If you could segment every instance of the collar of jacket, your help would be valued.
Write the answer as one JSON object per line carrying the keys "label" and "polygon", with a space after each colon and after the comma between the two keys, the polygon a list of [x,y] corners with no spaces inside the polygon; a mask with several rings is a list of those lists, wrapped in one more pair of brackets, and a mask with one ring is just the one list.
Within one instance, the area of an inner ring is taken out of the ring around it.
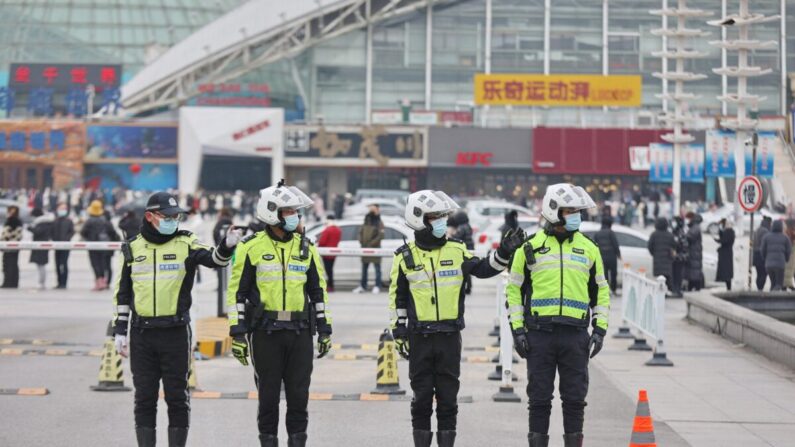
{"label": "collar of jacket", "polygon": [[285,236],[281,237],[277,236],[270,225],[265,226],[265,230],[270,238],[276,241],[281,242],[289,242],[293,237],[294,232],[288,232],[282,229],[282,231],[285,231]]}
{"label": "collar of jacket", "polygon": [[430,251],[441,247],[445,245],[447,241],[446,237],[438,238],[435,237],[428,228],[422,229],[424,230],[414,232],[415,236],[415,243],[417,247],[421,249],[426,251]]}
{"label": "collar of jacket", "polygon": [[160,233],[155,229],[151,223],[144,219],[141,226],[141,234],[144,239],[148,242],[155,244],[160,245],[164,244],[168,242],[178,235],[179,231],[169,235],[164,235]]}
{"label": "collar of jacket", "polygon": [[576,230],[572,232],[566,231],[563,233],[559,233],[554,230],[552,225],[546,225],[544,229],[545,234],[555,237],[561,244],[564,240],[568,239],[570,243],[573,242],[574,235],[580,230]]}

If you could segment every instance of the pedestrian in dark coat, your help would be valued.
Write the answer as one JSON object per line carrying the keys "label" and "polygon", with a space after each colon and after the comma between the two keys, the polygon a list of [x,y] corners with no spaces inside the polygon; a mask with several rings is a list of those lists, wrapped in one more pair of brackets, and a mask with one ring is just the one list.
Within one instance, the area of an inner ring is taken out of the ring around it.
{"label": "pedestrian in dark coat", "polygon": [[716,240],[720,245],[718,249],[718,264],[716,278],[717,282],[726,282],[727,290],[731,290],[733,275],[733,246],[735,239],[735,233],[732,227],[732,223],[725,218],[720,221],[719,237]]}
{"label": "pedestrian in dark coat", "polygon": [[[68,207],[66,203],[62,203],[57,206],[56,212],[57,216],[54,222],[52,238],[53,241],[70,241],[75,234],[74,223],[68,215]],[[68,277],[68,259],[70,254],[70,250],[56,250],[55,255],[57,282],[57,289],[66,289]]]}
{"label": "pedestrian in dark coat", "polygon": [[[104,216],[103,204],[98,200],[93,200],[87,210],[90,216],[83,225],[80,233],[83,240],[94,242],[108,242],[118,238],[118,237],[112,225]],[[92,291],[96,291],[105,290],[109,288],[110,271],[107,270],[108,266],[106,258],[107,254],[103,251],[97,250],[89,250],[89,257],[95,276],[95,285]]]}
{"label": "pedestrian in dark coat", "polygon": [[615,233],[612,229],[613,220],[612,217],[602,217],[602,228],[594,234],[594,240],[599,247],[603,262],[605,275],[608,280],[612,292],[615,292],[617,287],[617,271],[618,261],[621,257],[620,247]]}
{"label": "pedestrian in dark coat", "polygon": [[669,289],[673,290],[672,278],[674,257],[675,253],[675,243],[673,235],[668,230],[668,221],[664,218],[658,218],[655,223],[655,230],[650,237],[647,244],[647,248],[653,259],[653,276],[664,276]]}
{"label": "pedestrian in dark coat", "polygon": [[765,261],[765,268],[771,280],[771,291],[780,291],[783,287],[785,267],[792,253],[792,244],[789,238],[783,232],[783,221],[779,220],[772,223],[771,232],[766,235],[762,241],[761,246],[762,255]]}
{"label": "pedestrian in dark coat", "polygon": [[[22,240],[23,225],[19,215],[19,207],[10,205],[7,209],[7,215],[5,223],[0,234],[0,241],[15,242]],[[17,288],[19,280],[19,268],[18,264],[19,254],[19,250],[3,250],[3,279],[2,288]]]}
{"label": "pedestrian in dark coat", "polygon": [[[376,204],[371,204],[369,213],[365,217],[364,222],[359,231],[359,240],[361,248],[380,248],[384,235],[384,225],[380,217],[380,207]],[[383,287],[381,275],[381,257],[361,257],[362,273],[360,286],[354,289],[354,293],[361,293],[367,289],[368,275],[368,265],[372,264],[375,271],[375,284],[372,290],[375,293],[379,293]]]}
{"label": "pedestrian in dark coat", "polygon": [[[46,215],[40,208],[36,208],[30,214],[35,218],[28,229],[32,234],[32,238],[34,242],[39,241],[48,241],[52,240],[53,225],[54,221],[54,215],[47,213]],[[30,262],[37,265],[39,290],[44,290],[46,281],[46,266],[49,260],[49,250],[31,250]]]}
{"label": "pedestrian in dark coat", "polygon": [[758,290],[763,291],[768,275],[765,269],[765,261],[761,251],[762,241],[769,232],[772,224],[772,218],[766,215],[762,220],[760,227],[754,232],[753,241],[753,262],[756,272],[756,285]]}
{"label": "pedestrian in dark coat", "polygon": [[140,233],[140,229],[142,217],[136,215],[135,211],[127,211],[123,217],[120,220],[118,225],[123,234],[124,240],[129,240],[135,237]]}
{"label": "pedestrian in dark coat", "polygon": [[699,290],[704,286],[703,265],[703,257],[702,234],[700,226],[702,219],[700,215],[693,213],[688,213],[689,227],[686,236],[688,242],[689,252],[688,264],[686,268],[686,278],[688,281],[688,290]]}
{"label": "pedestrian in dark coat", "polygon": [[675,216],[672,222],[671,228],[675,243],[674,248],[675,252],[673,265],[672,286],[672,296],[677,297],[682,297],[682,287],[684,276],[684,272],[689,260],[688,246],[686,234],[686,230],[684,220],[681,216]]}

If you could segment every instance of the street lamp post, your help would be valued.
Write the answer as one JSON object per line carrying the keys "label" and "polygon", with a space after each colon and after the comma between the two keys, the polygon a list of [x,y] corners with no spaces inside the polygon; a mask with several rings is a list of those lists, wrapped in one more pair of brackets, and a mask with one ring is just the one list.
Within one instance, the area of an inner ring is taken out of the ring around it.
{"label": "street lamp post", "polygon": [[[677,7],[668,7],[668,2],[663,0],[663,9],[650,11],[650,14],[663,17],[663,28],[654,30],[652,34],[662,37],[663,41],[662,51],[652,53],[656,57],[661,57],[665,61],[669,60],[675,62],[675,71],[668,71],[669,64],[663,63],[663,71],[652,75],[662,80],[674,82],[674,92],[666,91],[656,96],[663,100],[665,110],[662,120],[673,132],[660,137],[665,141],[673,144],[674,153],[673,166],[673,216],[679,215],[681,207],[681,156],[683,146],[694,141],[694,137],[684,131],[694,119],[688,108],[688,102],[698,98],[696,94],[684,92],[684,82],[706,79],[706,75],[685,71],[685,64],[687,60],[706,57],[705,53],[693,50],[688,44],[693,37],[701,37],[709,34],[697,29],[687,28],[686,24],[687,18],[710,17],[711,13],[698,9],[689,8],[686,0],[678,0]],[[668,18],[677,18],[676,28],[668,28]],[[664,104],[672,100],[675,106],[672,115]]]}

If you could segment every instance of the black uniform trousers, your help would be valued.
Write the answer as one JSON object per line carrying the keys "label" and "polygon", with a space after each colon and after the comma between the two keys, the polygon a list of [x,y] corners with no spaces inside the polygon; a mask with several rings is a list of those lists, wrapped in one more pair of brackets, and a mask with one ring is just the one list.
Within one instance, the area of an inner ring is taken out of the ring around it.
{"label": "black uniform trousers", "polygon": [[413,429],[422,430],[430,430],[434,396],[437,403],[436,413],[438,430],[456,430],[458,409],[457,400],[460,384],[459,380],[462,344],[460,331],[424,334],[416,333],[410,334],[409,339],[410,352],[409,373],[410,382],[414,395],[411,405],[412,423]]}
{"label": "black uniform trousers", "polygon": [[333,270],[336,259],[335,256],[331,258],[323,258],[323,262],[325,270],[327,277],[327,285],[328,289],[332,290],[335,288],[334,283],[334,270]]}
{"label": "black uniform trousers", "polygon": [[259,408],[257,418],[259,433],[277,435],[278,431],[281,384],[284,383],[287,406],[286,417],[286,427],[288,434],[307,432],[309,389],[313,367],[313,340],[311,332],[306,328],[299,331],[283,329],[281,330],[257,330],[247,336],[253,365],[255,370],[255,381],[259,394]]}
{"label": "black uniform trousers", "polygon": [[590,337],[586,328],[582,328],[554,323],[548,330],[529,330],[527,335],[530,351],[527,361],[528,372],[529,422],[530,432],[548,434],[556,371],[559,375],[559,389],[562,405],[564,433],[577,433],[583,430],[585,400],[588,389],[588,348]]}
{"label": "black uniform trousers", "polygon": [[130,327],[130,360],[135,390],[135,419],[136,427],[156,427],[156,416],[160,385],[162,379],[165,398],[168,407],[169,427],[183,428],[189,426],[190,407],[188,385],[188,379],[191,350],[191,336],[190,325],[165,328],[153,328],[143,329]]}
{"label": "black uniform trousers", "polygon": [[66,250],[55,250],[55,259],[57,279],[58,286],[62,288],[66,288],[67,284],[68,276],[68,260],[70,251]]}

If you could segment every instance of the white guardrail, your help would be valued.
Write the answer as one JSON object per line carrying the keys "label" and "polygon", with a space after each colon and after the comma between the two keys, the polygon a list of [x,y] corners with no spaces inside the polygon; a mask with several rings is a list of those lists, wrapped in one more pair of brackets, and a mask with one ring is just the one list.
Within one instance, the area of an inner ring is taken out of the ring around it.
{"label": "white guardrail", "polygon": [[645,363],[648,366],[673,366],[673,362],[667,359],[664,346],[665,330],[665,297],[667,289],[665,277],[660,276],[655,279],[650,279],[639,273],[624,267],[622,279],[622,319],[633,328],[656,341],[652,359]]}
{"label": "white guardrail", "polygon": [[[48,241],[20,241],[16,242],[0,241],[0,250],[40,250],[101,251],[113,251],[121,249],[122,242],[80,242],[66,241],[62,242]],[[316,247],[320,256],[360,257],[364,256],[371,257],[381,257],[390,258],[394,256],[394,249],[380,248],[344,248]],[[476,252],[475,254],[482,257],[488,254],[487,252]]]}
{"label": "white guardrail", "polygon": [[[0,241],[0,250],[72,250],[83,251],[88,250],[95,251],[113,251],[121,249],[122,242],[86,242],[22,241],[16,242]],[[394,256],[394,250],[381,248],[339,248],[317,247],[319,254],[323,256],[328,256],[332,255],[339,256],[362,257],[360,256],[377,257],[390,257]]]}

